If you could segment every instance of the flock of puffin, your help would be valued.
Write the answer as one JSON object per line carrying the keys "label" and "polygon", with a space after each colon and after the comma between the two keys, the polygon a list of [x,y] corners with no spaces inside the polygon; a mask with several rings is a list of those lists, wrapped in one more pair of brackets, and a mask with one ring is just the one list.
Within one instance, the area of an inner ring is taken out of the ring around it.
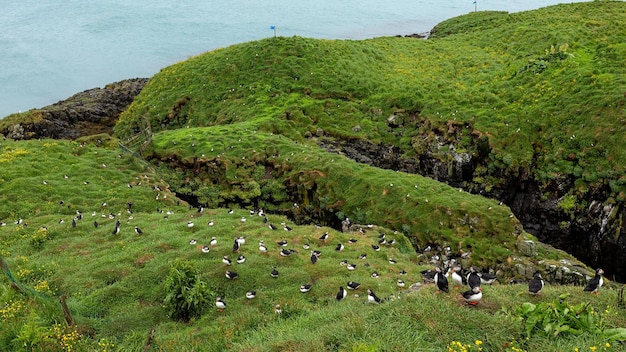
{"label": "flock of puffin", "polygon": [[[497,278],[494,274],[477,272],[474,267],[470,267],[464,274],[461,265],[455,265],[454,261],[444,269],[437,266],[432,270],[425,270],[421,272],[424,282],[431,282],[435,284],[438,292],[448,293],[450,291],[449,282],[456,287],[463,287],[467,286],[467,290],[460,293],[460,297],[468,304],[474,306],[482,299],[483,295],[481,284],[492,284]],[[239,252],[246,241],[245,237],[235,237],[232,244],[233,260],[227,255],[222,257],[222,263],[229,267],[234,260],[241,265],[247,258]],[[348,290],[358,290],[361,286],[360,282],[350,281],[344,286],[340,286],[335,296],[336,301],[344,300],[348,295]],[[541,276],[538,272],[528,284],[528,292],[533,295],[539,295],[545,284]],[[602,284],[602,269],[597,269],[595,277],[590,280],[584,290],[597,293]],[[300,251],[287,248],[289,242],[284,239],[276,242],[280,256],[287,257]],[[380,234],[378,238],[378,244],[370,245],[374,251],[379,251],[382,245],[393,245],[394,240],[387,240],[384,234]],[[367,303],[380,304],[385,300],[377,296],[372,288],[367,288]],[[310,248],[310,244],[304,244],[303,248],[310,251],[310,261],[312,265],[316,264],[321,256],[321,252]],[[256,211],[251,210],[249,214],[263,216],[264,223],[270,230],[276,230],[280,228],[270,222],[262,210]],[[206,253],[217,246],[217,239],[213,236],[207,245],[201,245],[201,252]],[[258,245],[259,254],[266,255],[270,250],[263,240],[259,240]],[[220,296],[215,299],[215,305],[220,312],[226,308],[226,303]],[[230,280],[235,280],[240,276],[232,270],[225,270],[225,277]],[[355,270],[357,265],[344,260],[339,263],[349,270]],[[300,292],[305,293],[311,291],[313,284],[307,283],[300,286]],[[320,243],[327,243],[329,239],[329,232],[324,232],[318,239]],[[257,291],[251,290],[246,293],[246,299],[254,299],[257,295]],[[334,251],[341,252],[346,248],[344,244],[339,243],[334,247]],[[278,271],[274,266],[270,274],[274,279],[280,275]],[[397,288],[403,288],[407,284],[401,279],[397,279]],[[283,222],[281,224],[284,231],[293,230]],[[283,312],[278,303],[275,307],[275,312]],[[375,278],[380,274],[373,270],[370,277]],[[350,237],[348,244],[356,243],[356,239]],[[390,257],[389,264],[396,264],[395,260]],[[188,228],[194,228],[193,222],[189,221]],[[194,245],[198,242],[193,238],[189,243]],[[360,255],[360,259],[365,259],[367,254]],[[242,217],[240,222],[245,222],[247,217]],[[213,226],[215,222],[211,221],[208,225]],[[407,274],[403,269],[399,274]],[[229,210],[230,215],[234,212]]]}
{"label": "flock of puffin", "polygon": [[[421,272],[424,282],[433,282],[437,288],[437,292],[449,293],[449,279],[454,286],[463,287],[467,285],[468,289],[460,294],[463,299],[468,305],[476,305],[483,297],[481,284],[491,284],[496,280],[496,276],[488,273],[478,273],[473,266],[466,273],[462,273],[463,269],[452,260],[444,262],[446,266],[443,271],[438,265],[434,270],[425,270]],[[602,274],[605,272],[601,269],[597,269],[594,277],[590,279],[584,288],[585,292],[598,293],[603,284]],[[545,285],[541,273],[535,273],[534,277],[528,284],[528,292],[533,295],[539,295]],[[246,240],[244,236],[234,238],[231,251],[237,256],[235,260],[239,264],[245,263],[246,257],[239,252]],[[358,290],[361,286],[360,282],[348,281],[345,288],[341,286],[336,294],[335,299],[339,302],[348,296],[347,290]],[[395,239],[386,239],[382,232],[378,237],[378,243],[370,246],[375,251],[380,251],[381,246],[394,246]],[[286,248],[288,243],[286,239],[276,243],[280,248],[279,255],[286,258],[294,253],[299,253],[298,250]],[[263,217],[264,224],[271,230],[277,230],[278,226],[272,224],[262,210],[250,210],[250,216],[257,215]],[[367,302],[377,304],[384,302],[370,287],[367,291]],[[211,249],[217,247],[217,237],[212,237],[208,244],[199,246],[202,253],[209,253]],[[321,256],[320,250],[310,250],[310,263],[315,265]],[[226,303],[220,296],[215,299],[215,305],[220,312],[226,308]],[[261,254],[267,255],[269,249],[263,240],[259,240],[258,249]],[[225,270],[225,277],[230,280],[238,279],[238,274],[231,270]],[[114,235],[119,235],[122,222],[117,218],[112,233]],[[355,270],[357,265],[344,260],[339,263],[349,270]],[[310,282],[300,286],[300,292],[305,293],[309,292],[313,286]],[[318,239],[320,243],[326,244],[330,236],[328,232],[324,232]],[[76,227],[76,222],[82,220],[82,215],[78,210],[72,221],[72,227]],[[246,299],[254,299],[257,294],[253,289],[246,293]],[[229,256],[223,256],[222,263],[229,267],[232,262]],[[345,247],[344,243],[338,243],[334,249],[338,252],[344,251]],[[401,279],[397,279],[397,288],[403,288],[407,284]],[[272,278],[277,278],[279,274],[276,268],[273,268],[270,274]],[[190,220],[187,224],[187,228],[193,231],[195,224]],[[135,225],[134,232],[138,235],[142,235],[143,231]],[[281,224],[284,231],[292,231],[283,221]],[[275,307],[275,313],[283,312],[278,303]],[[379,277],[378,271],[373,271],[370,277],[375,278]],[[354,238],[350,238],[347,243],[352,244],[358,241]],[[127,212],[131,214],[132,203],[129,202]],[[197,245],[196,239],[191,239],[188,244]],[[389,264],[396,264],[395,260],[389,256]],[[308,251],[311,244],[304,244],[303,248]],[[359,259],[366,259],[367,253],[360,255]],[[209,228],[216,223],[212,220],[208,222]],[[112,219],[117,217],[111,213],[107,218]],[[358,230],[364,235],[366,231],[362,228]],[[204,209],[200,207],[197,211],[201,214]],[[241,217],[240,221],[245,222],[247,217]],[[24,220],[20,219],[15,224],[20,224]],[[229,210],[228,214],[234,214],[234,210]],[[98,223],[94,220],[94,226],[98,228]],[[161,209],[157,208],[157,212],[164,213]],[[430,251],[430,247],[426,247],[425,252]],[[399,274],[407,274],[403,269]],[[106,207],[106,203],[102,203],[102,207]],[[436,261],[439,256],[433,256]],[[318,224],[316,228],[322,228]]]}

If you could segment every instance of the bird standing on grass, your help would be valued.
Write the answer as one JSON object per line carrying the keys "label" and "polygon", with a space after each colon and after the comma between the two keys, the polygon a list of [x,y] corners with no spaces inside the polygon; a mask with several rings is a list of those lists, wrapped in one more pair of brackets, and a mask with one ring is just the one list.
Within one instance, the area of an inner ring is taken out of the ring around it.
{"label": "bird standing on grass", "polygon": [[604,273],[603,269],[599,268],[598,268],[594,277],[588,281],[588,282],[584,289],[584,292],[589,292],[597,294],[601,293],[599,291],[599,290],[603,284],[603,279],[601,275]]}
{"label": "bird standing on grass", "polygon": [[479,287],[480,287],[481,283],[481,280],[474,267],[472,267],[474,266],[470,267],[470,271],[467,275],[467,282],[470,288]]}
{"label": "bird standing on grass", "polygon": [[347,291],[342,287],[340,287],[339,290],[336,295],[336,300],[339,301],[346,298],[347,296]]}
{"label": "bird standing on grass", "polygon": [[441,269],[442,268],[436,267],[436,272],[434,277],[434,281],[438,289],[438,291],[443,291],[441,292],[448,293],[449,291],[449,287],[447,278],[446,278]]}
{"label": "bird standing on grass", "polygon": [[143,234],[143,231],[137,226],[135,226],[134,229],[135,229],[135,233],[139,235]]}
{"label": "bird standing on grass", "polygon": [[539,295],[544,286],[544,282],[540,273],[536,272],[534,275],[533,279],[529,282],[528,286],[528,290],[530,294],[535,295]]}
{"label": "bird standing on grass", "polygon": [[382,300],[375,294],[373,290],[369,289],[368,290],[368,303],[380,304]]}
{"label": "bird standing on grass", "polygon": [[474,286],[469,290],[462,293],[462,296],[467,303],[471,305],[476,305],[482,298],[482,288],[478,286]]}
{"label": "bird standing on grass", "polygon": [[216,300],[215,304],[218,310],[218,311],[222,312],[226,307],[226,303],[219,297],[217,297]]}

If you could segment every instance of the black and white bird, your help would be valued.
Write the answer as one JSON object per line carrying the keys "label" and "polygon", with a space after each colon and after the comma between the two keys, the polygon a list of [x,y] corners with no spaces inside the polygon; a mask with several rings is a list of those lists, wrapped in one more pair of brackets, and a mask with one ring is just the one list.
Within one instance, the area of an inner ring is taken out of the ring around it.
{"label": "black and white bird", "polygon": [[240,254],[237,259],[238,260],[236,260],[238,264],[240,264],[244,263],[246,259],[245,256],[244,256]]}
{"label": "black and white bird", "polygon": [[479,287],[480,287],[481,283],[481,280],[478,274],[473,266],[469,268],[470,272],[466,276],[467,283],[470,288]]}
{"label": "black and white bird", "polygon": [[336,251],[340,251],[340,252],[344,250],[345,247],[344,246],[342,243],[341,243],[337,244],[337,245],[335,249]]}
{"label": "black and white bird", "polygon": [[223,311],[226,307],[226,303],[219,297],[217,297],[215,303],[216,306],[219,312]]}
{"label": "black and white bird", "polygon": [[209,246],[205,245],[204,245],[201,250],[203,254],[204,253],[209,253],[210,251],[210,250]]}
{"label": "black and white bird", "polygon": [[405,283],[402,279],[398,279],[397,281],[397,285],[400,289],[401,288],[405,287],[406,284]]}
{"label": "black and white bird", "polygon": [[449,276],[451,279],[452,283],[456,286],[464,286],[466,283],[466,279],[458,273],[462,272],[461,271],[461,267],[459,266],[454,266],[449,269]]}
{"label": "black and white bird", "polygon": [[263,254],[267,254],[267,248],[262,240],[261,242],[260,240],[259,245],[259,251]]}
{"label": "black and white bird", "polygon": [[225,277],[228,279],[233,280],[237,278],[238,278],[238,274],[235,272],[227,270],[225,273]]}
{"label": "black and white bird", "polygon": [[379,277],[379,273],[376,271],[375,271],[371,273],[370,277],[373,278],[377,278]]}
{"label": "black and white bird", "polygon": [[93,225],[96,229],[97,228],[99,224],[97,223],[99,222],[95,221],[94,220]]}
{"label": "black and white bird", "polygon": [[528,284],[528,290],[530,294],[535,295],[539,295],[544,286],[544,282],[540,273],[536,272],[533,277]]}
{"label": "black and white bird", "polygon": [[351,290],[355,290],[359,288],[361,284],[357,282],[351,281],[349,281],[346,286],[347,288]]}
{"label": "black and white bird", "polygon": [[271,223],[270,222],[268,226],[271,230],[275,230],[277,229],[276,226]]}
{"label": "black and white bird", "polygon": [[114,235],[118,235],[120,231],[120,226],[118,225],[116,225],[112,233]]}
{"label": "black and white bird", "polygon": [[279,277],[279,273],[277,269],[275,268],[273,268],[270,274],[271,277],[273,278],[277,278]]}
{"label": "black and white bird", "polygon": [[280,255],[286,257],[291,255],[292,251],[292,250],[284,248],[281,248],[280,253]]}
{"label": "black and white bird", "polygon": [[225,265],[229,266],[232,264],[232,260],[227,256],[224,256],[222,260],[222,261]]}
{"label": "black and white bird", "polygon": [[187,227],[189,228],[187,229],[192,229],[194,228],[194,224],[193,221],[188,221]]}
{"label": "black and white bird", "polygon": [[434,277],[434,281],[439,291],[446,293],[450,292],[449,291],[448,281],[447,279],[443,273],[441,268],[437,267],[435,268],[436,272]]}
{"label": "black and white bird", "polygon": [[372,249],[375,251],[380,251],[380,246],[376,245],[372,244],[374,245],[371,245]]}
{"label": "black and white bird", "polygon": [[197,242],[195,239],[191,239],[189,242],[190,245],[194,245],[198,243]]}
{"label": "black and white bird", "polygon": [[351,271],[355,270],[357,266],[358,265],[354,264],[351,263],[347,265],[347,269]]}
{"label": "black and white bird", "polygon": [[373,290],[369,289],[367,290],[368,294],[368,303],[380,304],[382,301],[374,292]]}
{"label": "black and white bird", "polygon": [[585,287],[584,287],[583,291],[597,294],[601,293],[599,291],[603,284],[603,280],[602,275],[604,273],[603,269],[599,268],[598,268],[594,277],[590,279]]}
{"label": "black and white bird", "polygon": [[305,284],[300,286],[300,292],[305,293],[309,292],[311,290],[312,286],[312,284]]}
{"label": "black and white bird", "polygon": [[491,284],[496,281],[497,277],[498,276],[488,273],[479,273],[479,275],[482,284]]}
{"label": "black and white bird", "polygon": [[216,237],[212,237],[212,239],[211,239],[209,244],[210,244],[211,247],[216,247],[218,242],[217,241]]}
{"label": "black and white bird", "polygon": [[135,226],[134,229],[136,234],[140,235],[144,233],[143,232],[138,226]]}
{"label": "black and white bird", "polygon": [[240,244],[237,240],[236,238],[233,244],[233,253],[238,253],[240,249]]}
{"label": "black and white bird", "polygon": [[78,225],[77,224],[75,217],[73,220],[72,218],[72,228],[74,228]]}
{"label": "black and white bird", "polygon": [[282,241],[278,241],[276,242],[278,246],[280,246],[284,247],[288,245],[288,242],[285,240],[280,240]]}
{"label": "black and white bird", "polygon": [[312,264],[316,264],[319,258],[319,255],[316,253],[320,253],[316,251],[311,251],[310,260]]}
{"label": "black and white bird", "polygon": [[468,304],[472,305],[476,305],[482,298],[482,288],[479,286],[474,286],[469,290],[462,293],[463,298]]}
{"label": "black and white bird", "polygon": [[340,287],[339,290],[336,295],[336,300],[339,301],[345,299],[347,296],[347,291],[342,287]]}
{"label": "black and white bird", "polygon": [[253,299],[255,298],[257,293],[255,292],[257,291],[251,290],[253,291],[248,291],[246,294],[246,298],[249,299]]}
{"label": "black and white bird", "polygon": [[329,237],[329,236],[328,232],[325,232],[324,234],[319,237],[319,239],[323,242],[327,242],[327,241]]}

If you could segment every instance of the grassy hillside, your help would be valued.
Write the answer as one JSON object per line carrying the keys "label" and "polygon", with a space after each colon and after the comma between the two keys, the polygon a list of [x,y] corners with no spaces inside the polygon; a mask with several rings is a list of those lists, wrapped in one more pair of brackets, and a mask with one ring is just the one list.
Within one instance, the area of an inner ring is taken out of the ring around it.
{"label": "grassy hillside", "polygon": [[[116,125],[116,136],[100,135],[75,140],[0,141],[0,256],[3,272],[0,282],[0,351],[323,351],[594,351],[623,349],[626,338],[623,286],[607,282],[600,295],[585,294],[580,286],[547,285],[539,297],[529,296],[525,280],[537,269],[553,280],[565,274],[585,283],[588,270],[570,255],[533,241],[507,206],[421,176],[366,166],[320,146],[330,138],[399,147],[405,157],[416,157],[427,151],[452,164],[454,152],[483,158],[473,181],[496,187],[502,174],[528,174],[544,185],[566,176],[576,177],[576,193],[600,186],[609,187],[612,201],[623,202],[625,189],[624,121],[626,3],[601,1],[552,7],[518,14],[474,13],[441,23],[430,40],[383,38],[359,41],[333,41],[302,38],[271,38],[216,50],[163,69],[155,75]],[[483,300],[469,307],[459,295],[466,287],[439,294],[419,273],[449,259],[499,273],[498,283],[483,286]],[[339,303],[334,295],[351,280],[362,284]],[[367,288],[385,300],[379,305],[367,303]],[[394,242],[374,251],[382,233]],[[317,264],[310,262],[310,250],[322,251]],[[348,217],[354,226],[344,233],[338,230]],[[141,156],[118,147],[118,140],[140,152]],[[233,252],[234,240],[246,238],[238,253]],[[223,312],[215,309],[218,296],[227,303]],[[238,272],[238,279],[227,279],[226,270]],[[267,255],[259,252],[259,240],[268,247]],[[309,293],[299,292],[303,284],[313,284]],[[213,236],[218,244],[202,252]],[[296,250],[288,256],[280,255],[280,248]],[[249,290],[257,291],[254,299],[244,297]],[[264,208],[268,222],[255,212]],[[206,205],[201,211],[186,202]],[[224,255],[233,260],[230,266],[222,262]],[[343,261],[357,265],[349,271]],[[327,243],[318,238],[328,231]],[[508,285],[512,277],[523,282]]]}
{"label": "grassy hillside", "polygon": [[[605,289],[600,296],[583,294],[581,287],[549,286],[539,298],[528,297],[525,284],[484,286],[484,299],[475,307],[467,307],[458,294],[466,288],[453,288],[450,294],[437,293],[431,283],[415,291],[407,287],[422,282],[421,270],[434,268],[421,261],[406,237],[377,224],[355,232],[342,233],[327,227],[297,226],[281,215],[267,214],[268,220],[279,229],[271,230],[262,217],[243,209],[206,208],[201,212],[176,199],[159,176],[145,164],[120,151],[104,136],[96,136],[90,141],[4,141],[0,146],[0,163],[12,166],[0,168],[3,200],[0,209],[4,224],[0,229],[4,276],[0,288],[0,350],[92,351],[141,350],[148,340],[149,350],[178,351],[256,350],[260,351],[301,350],[462,350],[459,344],[471,350],[569,350],[593,347],[612,350],[623,331],[610,329],[626,324],[616,289]],[[527,338],[518,308],[523,301],[556,304],[559,294],[568,293],[567,305],[583,304],[595,322],[576,335],[563,332],[556,340],[534,331]],[[395,188],[418,189],[422,193],[411,196],[441,198],[486,205],[491,202],[414,175],[397,175],[387,172]],[[190,273],[190,307],[195,307],[189,321],[178,321],[166,301],[168,284],[181,273]],[[188,150],[183,132],[203,134],[204,129],[166,132],[154,146],[163,147],[177,139],[182,150]],[[363,285],[342,301],[336,303],[335,292],[350,280]],[[246,257],[245,263],[236,264],[232,246],[236,237],[246,237],[239,252]],[[396,243],[375,252],[370,245],[377,243],[382,232]],[[367,304],[366,291],[369,287],[387,301],[380,305]],[[277,136],[274,145],[283,154],[296,146]],[[58,300],[64,295],[74,325],[68,325]],[[277,241],[288,240],[286,248],[298,251],[287,257],[280,256]],[[218,295],[228,304],[222,313],[212,305]],[[200,249],[214,236],[219,242],[205,254]],[[310,263],[310,250],[322,251],[317,264]],[[358,266],[352,272],[340,263],[343,259]],[[266,255],[257,249],[260,239],[269,247]],[[238,272],[238,279],[227,280],[225,270]],[[310,293],[300,293],[299,286],[313,283]],[[234,260],[229,267],[221,262],[224,254]],[[257,298],[245,299],[246,291],[256,290]],[[121,222],[120,234],[112,234],[117,219]],[[464,205],[450,205],[452,217]],[[326,244],[318,239],[326,231],[330,237]],[[281,273],[277,279],[269,275],[274,267]],[[351,172],[359,175],[361,166],[354,164]],[[396,285],[398,278],[407,282],[403,289]],[[293,155],[296,165],[307,157]],[[340,242],[346,246],[342,252],[334,249]],[[78,210],[83,216],[72,226]],[[476,251],[488,253],[489,249],[476,246]],[[433,204],[432,214],[436,217],[438,204]],[[281,221],[293,229],[283,231]],[[273,313],[277,303],[283,313]],[[479,265],[482,254],[474,257]],[[135,234],[135,225],[143,231]],[[358,241],[349,245],[350,237]],[[370,277],[375,270],[379,278]]]}
{"label": "grassy hillside", "polygon": [[[623,200],[626,187],[624,176],[624,144],[626,74],[622,59],[626,55],[623,39],[626,35],[624,2],[597,1],[551,7],[517,14],[482,12],[469,14],[442,23],[435,28],[433,38],[426,41],[407,38],[379,38],[361,41],[334,41],[299,38],[271,38],[212,51],[166,68],[154,76],[135,102],[123,115],[116,128],[119,137],[128,138],[148,123],[154,131],[190,126],[210,126],[246,122],[297,139],[307,131],[323,129],[326,134],[340,138],[360,138],[400,147],[408,157],[416,155],[441,143],[440,157],[445,160],[449,146],[478,157],[481,138],[488,146],[488,156],[476,175],[488,188],[499,182],[495,169],[513,176],[525,172],[544,185],[570,176],[576,179],[575,196],[608,183],[612,198]],[[395,113],[402,117],[401,128],[390,129],[386,119]]]}

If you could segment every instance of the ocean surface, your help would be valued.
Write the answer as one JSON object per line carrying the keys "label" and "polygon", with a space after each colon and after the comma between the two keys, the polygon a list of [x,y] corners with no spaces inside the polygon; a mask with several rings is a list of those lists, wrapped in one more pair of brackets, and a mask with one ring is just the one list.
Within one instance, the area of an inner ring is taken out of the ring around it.
{"label": "ocean surface", "polygon": [[135,77],[150,77],[164,67],[210,50],[274,35],[273,25],[278,36],[297,36],[331,39],[361,39],[390,35],[424,33],[443,20],[473,11],[496,10],[515,12],[575,1],[543,0],[466,0],[339,0],[270,0],[260,1],[246,0],[176,1],[154,0],[105,0],[95,1],[65,0],[26,0],[16,1],[0,0],[0,118],[12,113],[45,106],[84,90],[103,86],[108,83]]}

